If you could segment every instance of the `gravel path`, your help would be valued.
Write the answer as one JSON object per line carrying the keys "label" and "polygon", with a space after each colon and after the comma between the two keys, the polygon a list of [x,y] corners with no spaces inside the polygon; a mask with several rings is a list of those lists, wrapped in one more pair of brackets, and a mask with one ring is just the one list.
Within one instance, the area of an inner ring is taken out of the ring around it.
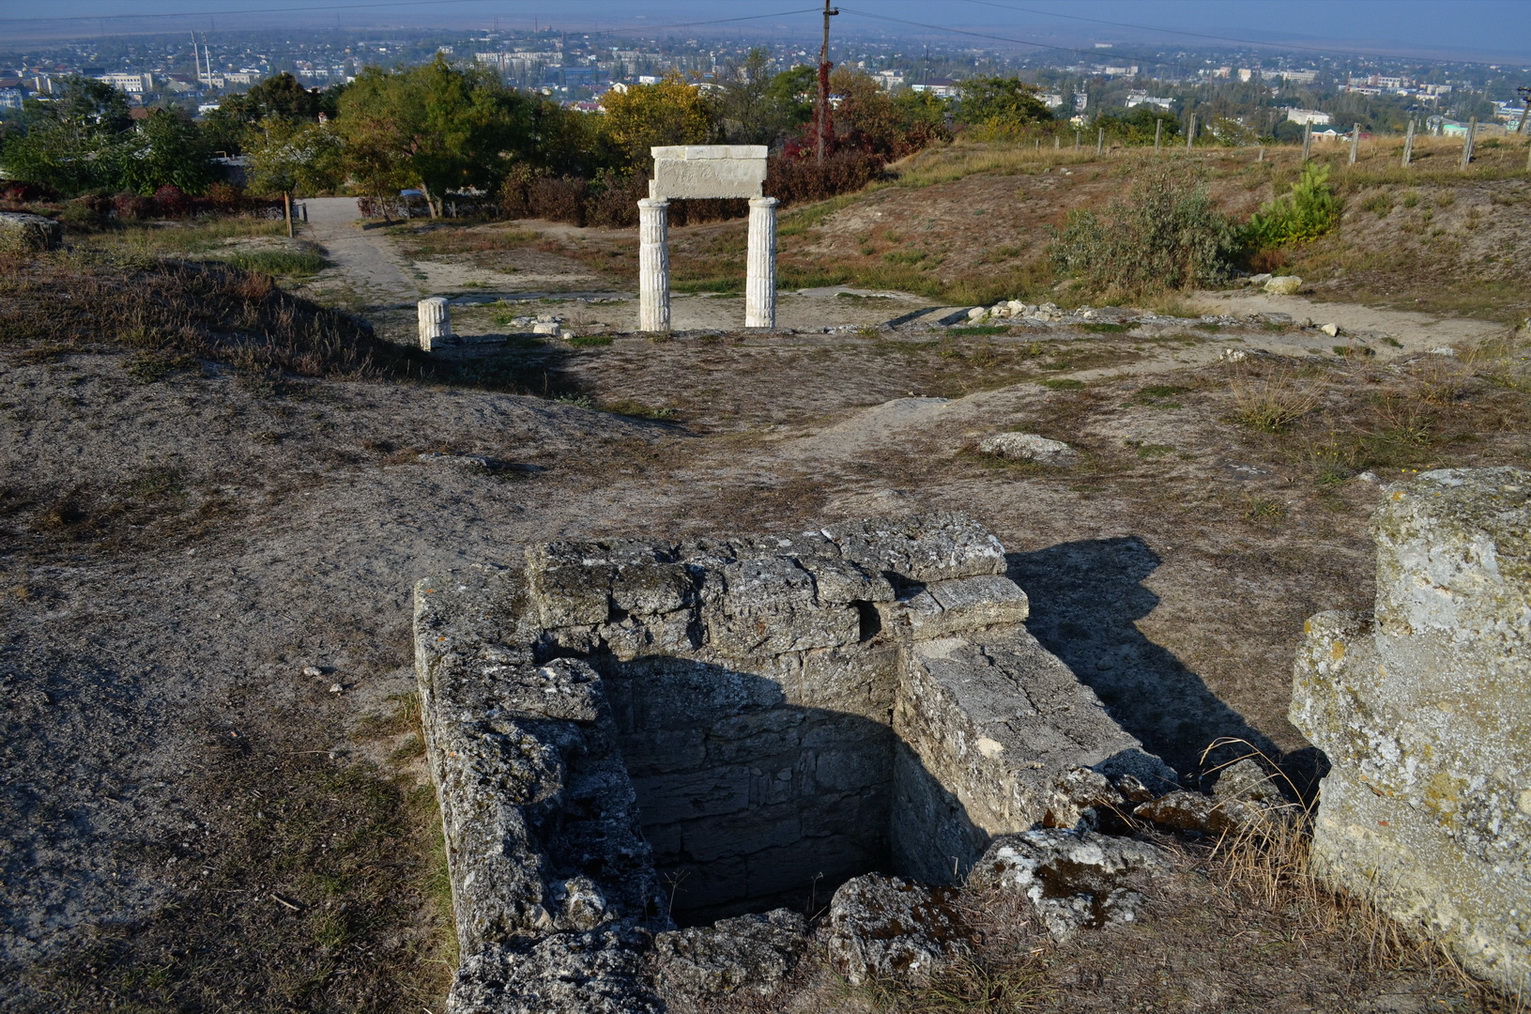
{"label": "gravel path", "polygon": [[386,237],[383,226],[373,223],[363,224],[356,198],[334,197],[307,199],[307,238],[324,247],[338,270],[362,302],[371,307],[390,306],[412,303],[423,295],[420,285],[414,279],[413,272]]}

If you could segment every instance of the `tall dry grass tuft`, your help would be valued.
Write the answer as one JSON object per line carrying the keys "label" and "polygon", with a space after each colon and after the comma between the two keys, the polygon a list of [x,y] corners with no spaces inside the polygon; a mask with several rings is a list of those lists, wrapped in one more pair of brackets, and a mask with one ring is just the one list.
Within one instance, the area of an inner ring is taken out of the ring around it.
{"label": "tall dry grass tuft", "polygon": [[1233,418],[1240,423],[1262,432],[1273,434],[1282,432],[1316,409],[1320,400],[1319,389],[1293,368],[1284,365],[1265,368],[1248,368],[1240,364],[1228,381],[1235,405]]}
{"label": "tall dry grass tuft", "polygon": [[[1289,912],[1312,936],[1345,944],[1364,957],[1365,966],[1371,970],[1411,968],[1448,976],[1461,990],[1485,1000],[1493,997],[1493,991],[1467,974],[1443,946],[1414,927],[1396,920],[1371,900],[1330,886],[1312,854],[1315,799],[1312,803],[1293,802],[1267,809],[1263,816],[1222,834],[1210,849],[1208,871],[1222,888],[1264,908]],[[1224,738],[1213,742],[1203,754],[1203,759],[1217,751],[1239,746],[1244,751],[1207,770],[1214,771],[1246,759],[1256,759],[1293,801],[1302,798],[1297,786],[1273,760],[1244,739]]]}

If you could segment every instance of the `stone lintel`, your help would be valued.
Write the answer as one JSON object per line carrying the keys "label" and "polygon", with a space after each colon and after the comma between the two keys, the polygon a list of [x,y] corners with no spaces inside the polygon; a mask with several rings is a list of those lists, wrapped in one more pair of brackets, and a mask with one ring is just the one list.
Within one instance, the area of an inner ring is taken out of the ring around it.
{"label": "stone lintel", "polygon": [[655,161],[654,178],[650,182],[650,198],[657,199],[752,198],[762,196],[767,169],[767,147],[755,145],[718,145],[714,146],[661,146],[650,148]]}

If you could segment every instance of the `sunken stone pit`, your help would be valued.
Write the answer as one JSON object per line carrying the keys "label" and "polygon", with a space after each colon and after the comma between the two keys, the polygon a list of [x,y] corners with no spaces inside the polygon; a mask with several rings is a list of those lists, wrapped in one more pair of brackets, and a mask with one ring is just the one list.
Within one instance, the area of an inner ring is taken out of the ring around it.
{"label": "sunken stone pit", "polygon": [[843,883],[873,872],[944,886],[966,876],[995,836],[1076,821],[1058,787],[1083,767],[1120,784],[1166,786],[1175,775],[1110,718],[1092,692],[1026,631],[1027,596],[1007,577],[1004,550],[993,535],[964,516],[946,514],[847,524],[776,538],[670,543],[641,541],[563,542],[532,547],[518,561],[424,581],[416,589],[417,661],[428,754],[442,809],[462,959],[448,1011],[663,1011],[653,956],[686,948],[713,921],[774,934],[787,909],[818,910]]}

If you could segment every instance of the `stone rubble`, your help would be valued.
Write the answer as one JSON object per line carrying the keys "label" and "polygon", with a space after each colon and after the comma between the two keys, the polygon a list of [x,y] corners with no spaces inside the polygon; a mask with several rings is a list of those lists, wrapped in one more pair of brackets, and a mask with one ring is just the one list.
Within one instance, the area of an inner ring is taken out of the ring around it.
{"label": "stone rubble", "polygon": [[808,924],[801,914],[783,908],[769,912],[723,919],[710,926],[688,928],[658,933],[654,939],[654,960],[660,992],[669,1004],[687,1003],[696,1004],[742,992],[768,996],[779,987],[808,947]]}
{"label": "stone rubble", "polygon": [[952,904],[957,892],[951,888],[929,886],[902,878],[870,873],[847,882],[834,895],[827,918],[825,945],[830,965],[853,985],[878,980],[899,979],[918,983],[943,966],[970,953],[966,927]]}
{"label": "stone rubble", "polygon": [[970,875],[965,889],[970,892],[996,891],[1020,894],[1028,899],[1055,940],[1064,941],[1080,930],[1135,921],[1146,905],[1145,891],[1156,882],[1176,876],[1175,868],[1161,849],[1147,842],[1083,831],[1048,828],[997,837]]}

